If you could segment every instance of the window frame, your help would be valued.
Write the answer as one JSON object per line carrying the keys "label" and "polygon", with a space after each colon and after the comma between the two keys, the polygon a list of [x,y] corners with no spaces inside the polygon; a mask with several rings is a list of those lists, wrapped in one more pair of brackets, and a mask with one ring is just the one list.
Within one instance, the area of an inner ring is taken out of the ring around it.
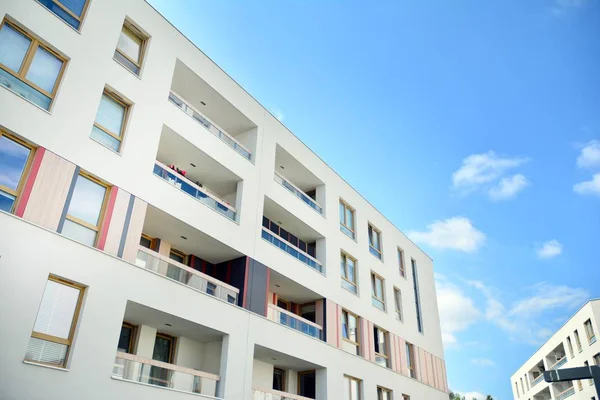
{"label": "window frame", "polygon": [[401,296],[402,292],[398,287],[394,286],[394,304],[395,308],[396,318],[398,321],[403,322],[403,309],[402,298]]}
{"label": "window frame", "polygon": [[571,358],[575,357],[574,356],[574,351],[571,338],[569,337],[571,336],[567,336],[567,346],[570,353]]}
{"label": "window frame", "polygon": [[579,334],[577,329],[575,329],[574,332],[574,336],[578,352],[581,353],[583,350]]}
{"label": "window frame", "polygon": [[126,321],[122,321],[122,327],[126,327],[130,329],[131,329],[131,335],[129,344],[129,348],[127,349],[127,353],[130,354],[134,354],[135,340],[136,342],[137,332],[138,326],[133,324]]}
{"label": "window frame", "polygon": [[[360,342],[361,338],[360,333],[360,317],[356,314],[346,309],[342,309],[340,316],[342,320],[342,328],[341,332],[342,340],[357,346],[357,353],[360,348]],[[356,330],[355,334],[357,342],[355,342],[350,339],[350,333],[349,316],[354,316],[356,323]],[[346,314],[346,324],[348,332],[348,338],[344,338],[343,324],[344,314]]]}
{"label": "window frame", "polygon": [[594,336],[595,338],[595,333],[593,329],[593,324],[592,326],[591,318],[588,318],[584,323],[584,330],[585,330],[588,341],[588,343],[591,343],[591,340]]}
{"label": "window frame", "polygon": [[[281,391],[285,392],[287,389],[287,371],[284,369],[276,367],[274,367],[273,370],[273,376],[275,376],[276,372],[279,372],[282,378],[282,389]],[[273,390],[277,390],[275,389],[273,388]]]}
{"label": "window frame", "polygon": [[405,279],[407,279],[406,272],[405,258],[405,254],[403,249],[399,247],[397,247],[398,252],[399,272],[401,277]]}
{"label": "window frame", "polygon": [[[49,112],[53,105],[56,95],[64,74],[68,60],[63,56],[46,44],[36,36],[22,28],[10,19],[4,18],[0,24],[0,31],[6,25],[23,35],[31,41],[22,61],[18,71],[15,72],[0,62],[0,68],[22,82],[50,99],[50,103],[47,110],[41,106],[18,94],[17,95],[40,108]],[[37,50],[40,47],[45,50],[57,58],[62,62],[61,68],[54,83],[52,92],[48,92],[26,78],[26,77]],[[16,94],[13,90],[3,85],[1,86]]]}
{"label": "window frame", "polygon": [[[340,220],[340,225],[347,229],[348,231],[352,232],[352,236],[347,235],[345,235],[350,237],[354,240],[356,240],[356,210],[345,201],[344,200],[340,198],[339,201],[340,207],[341,205],[344,209],[344,216],[343,220],[344,221]],[[347,225],[346,214],[346,210],[350,210],[352,217],[352,224],[354,227],[353,229],[351,228]],[[343,233],[347,233],[345,232],[342,230]]]}
{"label": "window frame", "polygon": [[155,336],[155,342],[153,346],[153,350],[156,343],[156,338],[160,338],[165,339],[170,341],[169,352],[169,360],[168,364],[173,364],[176,351],[177,338],[176,337],[169,334],[164,333],[160,332],[157,332]]}
{"label": "window frame", "polygon": [[[371,223],[369,221],[368,226],[368,230],[369,248],[374,251],[379,255],[378,257],[370,251],[370,253],[376,257],[381,260],[383,260],[382,234],[381,230],[376,227]],[[374,247],[372,237],[375,233],[377,234],[378,238],[378,240],[379,248]]]}
{"label": "window frame", "polygon": [[415,300],[415,304],[417,323],[418,332],[424,335],[424,330],[423,317],[420,296],[420,290],[418,277],[417,266],[417,261],[413,258],[411,258],[411,265],[413,284],[413,288]]}
{"label": "window frame", "polygon": [[66,24],[70,27],[78,32],[81,32],[83,21],[86,15],[91,0],[86,0],[83,8],[80,17],[78,16],[62,4],[61,0],[51,0],[53,3],[79,22],[79,26],[80,27],[76,28],[62,18],[46,6],[37,0],[36,0],[39,4]]}
{"label": "window frame", "polygon": [[[125,100],[119,95],[113,91],[107,88],[105,88],[102,93],[98,109],[99,110],[102,99],[105,95],[118,103],[124,107],[124,111],[123,118],[120,131],[118,134],[111,131],[96,121],[96,115],[94,118],[93,126],[97,128],[104,133],[108,135],[118,141],[119,141],[119,148],[116,150],[117,154],[121,152],[123,144],[126,128],[130,113],[132,105]],[[90,131],[90,137],[91,139],[108,148],[108,147],[108,146],[93,138]],[[110,150],[114,149],[109,148]]]}
{"label": "window frame", "polygon": [[[34,323],[34,327],[31,332],[30,338],[35,338],[41,340],[64,345],[67,346],[67,350],[65,354],[64,362],[61,366],[51,363],[25,359],[25,361],[37,364],[48,365],[59,368],[65,369],[67,366],[72,348],[76,329],[81,312],[86,287],[66,279],[64,279],[54,275],[49,275],[46,281],[53,281],[59,284],[71,287],[80,291],[69,330],[69,334],[67,339],[62,338],[34,331],[35,326],[35,322],[37,322],[37,313]],[[45,293],[46,285],[38,306],[41,307],[44,291]]]}
{"label": "window frame", "polygon": [[[356,291],[352,292],[342,285],[342,287],[353,294],[358,295],[358,287],[357,264],[357,259],[352,256],[346,252],[342,250],[340,253],[340,261],[344,260],[344,274],[347,276],[341,275],[341,279],[355,287]],[[354,277],[355,281],[353,282],[347,278],[348,274],[348,258],[354,262]]]}
{"label": "window frame", "polygon": [[[386,298],[385,291],[385,278],[373,271],[371,271],[371,291],[372,303],[374,299],[375,300],[382,303],[384,309],[380,309],[374,305],[373,306],[382,311],[387,312]],[[381,282],[382,294],[383,298],[379,299],[376,295],[376,281],[378,278]]]}
{"label": "window frame", "polygon": [[28,148],[30,151],[28,158],[25,164],[16,190],[11,189],[5,186],[0,184],[0,191],[7,193],[15,197],[15,199],[10,211],[10,213],[13,213],[18,203],[21,194],[29,173],[37,147],[13,135],[2,129],[0,129],[0,138],[5,137],[12,141],[16,142],[18,144]]}
{"label": "window frame", "polygon": [[103,226],[106,209],[112,186],[105,182],[93,176],[85,171],[80,171],[76,178],[77,180],[79,176],[82,176],[98,184],[106,189],[104,195],[98,219],[98,225],[94,226],[76,217],[70,215],[68,209],[70,208],[72,199],[70,200],[65,217],[65,219],[84,227],[96,231],[96,237],[94,241],[94,247],[97,245],[99,238],[98,234]]}
{"label": "window frame", "polygon": [[383,398],[383,393],[387,393],[388,394],[387,399],[392,400],[393,398],[393,392],[392,390],[381,386],[377,386],[377,400],[385,400],[384,396]]}
{"label": "window frame", "polygon": [[373,345],[377,342],[379,347],[380,347],[378,335],[381,332],[384,336],[385,353],[377,352],[374,347],[374,351],[375,355],[386,359],[386,368],[389,367],[389,331],[386,330],[376,325],[373,325],[374,329],[373,335],[374,337]]}
{"label": "window frame", "polygon": [[118,46],[119,42],[117,38],[117,43],[115,47],[115,51],[119,53],[123,57],[127,60],[132,63],[139,68],[139,73],[136,73],[129,68],[121,62],[115,58],[114,53],[112,59],[136,76],[141,77],[142,69],[147,51],[147,47],[149,36],[142,31],[139,27],[128,18],[125,18],[123,23],[119,32],[119,37],[123,31],[123,27],[128,29],[141,40],[140,49],[139,61],[133,61],[130,57],[120,50]]}
{"label": "window frame", "polygon": [[[178,249],[171,247],[169,251],[169,256],[168,256],[171,261],[173,261],[177,262],[181,264],[187,265],[187,263],[189,255]],[[181,262],[172,258],[171,259],[171,254],[182,257],[183,261]]]}
{"label": "window frame", "polygon": [[[352,389],[351,391],[352,385],[352,381],[358,383],[358,399],[355,400],[362,400],[363,399],[362,392],[362,380],[351,376],[349,375],[343,375],[345,376],[343,377],[348,379],[348,389],[350,394],[352,393]],[[346,400],[353,400],[355,399],[343,399]]]}
{"label": "window frame", "polygon": [[406,342],[406,354],[407,368],[409,372],[409,377],[414,378],[412,379],[417,379],[415,367],[415,361],[414,346],[412,343]]}

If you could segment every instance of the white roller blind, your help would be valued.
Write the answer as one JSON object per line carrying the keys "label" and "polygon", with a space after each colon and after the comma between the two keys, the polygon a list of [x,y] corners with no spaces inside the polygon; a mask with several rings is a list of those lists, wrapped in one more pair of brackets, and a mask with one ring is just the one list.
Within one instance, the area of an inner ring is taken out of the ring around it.
{"label": "white roller blind", "polygon": [[43,296],[34,327],[35,332],[46,334],[68,340],[74,315],[80,294],[80,290],[57,282],[52,280],[48,280]]}

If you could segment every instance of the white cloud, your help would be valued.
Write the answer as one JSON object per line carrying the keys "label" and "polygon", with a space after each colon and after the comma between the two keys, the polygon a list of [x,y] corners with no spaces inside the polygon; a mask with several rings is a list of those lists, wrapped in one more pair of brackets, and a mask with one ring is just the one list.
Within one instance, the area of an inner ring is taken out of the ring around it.
{"label": "white cloud", "polygon": [[463,331],[482,317],[482,315],[475,305],[472,299],[468,297],[455,285],[448,282],[446,278],[440,275],[436,275],[437,297],[438,301],[443,344],[448,348],[456,346],[457,342],[456,333]]}
{"label": "white cloud", "polygon": [[271,113],[281,122],[284,120],[285,116],[283,112],[277,106],[273,106],[269,108]]}
{"label": "white cloud", "polygon": [[486,400],[486,395],[483,394],[479,392],[456,392],[458,393],[462,396],[464,396],[465,400],[470,400],[474,399],[479,400]]}
{"label": "white cloud", "polygon": [[582,182],[575,184],[573,188],[574,192],[583,195],[593,195],[600,196],[600,172],[593,175],[591,180]]}
{"label": "white cloud", "polygon": [[424,243],[434,248],[441,249],[452,249],[464,252],[471,253],[477,251],[484,243],[486,239],[486,235],[474,227],[469,219],[464,217],[453,217],[440,221],[436,221],[428,225],[426,231],[412,231],[407,234],[414,242]]}
{"label": "white cloud", "polygon": [[551,240],[542,244],[542,246],[537,249],[536,252],[539,258],[546,259],[552,258],[557,256],[562,253],[563,245],[559,241],[555,240]]}
{"label": "white cloud", "polygon": [[583,168],[591,168],[600,167],[600,140],[592,140],[582,147],[581,151],[577,159],[577,163],[578,167]]}
{"label": "white cloud", "polygon": [[556,309],[574,309],[582,305],[590,297],[586,290],[579,288],[573,288],[562,285],[554,285],[543,282],[535,285],[530,289],[534,291],[534,295],[523,299],[514,304],[510,312],[511,315],[519,318],[536,316],[541,314],[546,311]]}
{"label": "white cloud", "polygon": [[500,180],[498,184],[490,189],[488,193],[492,200],[504,200],[512,198],[518,193],[530,184],[525,176],[521,174],[517,174],[510,177],[505,177]]}
{"label": "white cloud", "polygon": [[475,358],[471,359],[471,364],[472,364],[479,367],[492,367],[496,366],[496,364],[493,360],[486,358]]}

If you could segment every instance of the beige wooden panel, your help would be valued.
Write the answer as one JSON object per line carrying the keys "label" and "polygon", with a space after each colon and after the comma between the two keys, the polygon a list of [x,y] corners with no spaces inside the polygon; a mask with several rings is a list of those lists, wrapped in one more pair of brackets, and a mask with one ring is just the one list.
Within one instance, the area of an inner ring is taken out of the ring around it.
{"label": "beige wooden panel", "polygon": [[138,248],[145,218],[146,215],[147,203],[136,197],[135,200],[130,220],[122,258],[127,261],[135,263]]}

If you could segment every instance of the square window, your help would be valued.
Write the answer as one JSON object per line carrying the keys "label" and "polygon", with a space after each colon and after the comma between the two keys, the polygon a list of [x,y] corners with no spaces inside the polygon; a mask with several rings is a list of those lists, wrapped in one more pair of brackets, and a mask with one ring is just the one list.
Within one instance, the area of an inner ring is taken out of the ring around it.
{"label": "square window", "polygon": [[148,39],[146,35],[141,32],[141,30],[128,20],[126,20],[122,28],[114,55],[114,59],[126,68],[136,75],[140,75],[141,68]]}

